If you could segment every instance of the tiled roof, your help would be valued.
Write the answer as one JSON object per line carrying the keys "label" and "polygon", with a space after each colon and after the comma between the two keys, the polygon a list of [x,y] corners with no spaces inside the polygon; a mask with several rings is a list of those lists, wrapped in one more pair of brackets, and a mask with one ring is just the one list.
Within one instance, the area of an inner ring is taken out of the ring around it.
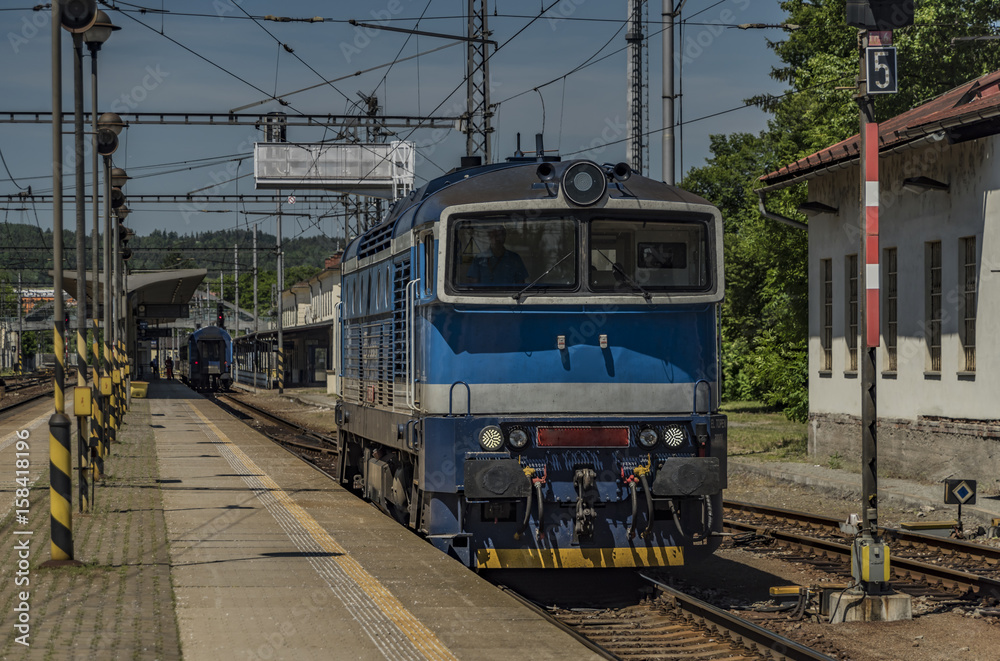
{"label": "tiled roof", "polygon": [[[886,151],[920,139],[929,134],[945,131],[952,143],[1000,133],[1000,71],[995,71],[943,94],[930,101],[886,121],[879,125],[879,151]],[[859,157],[859,135],[850,138],[763,176],[759,179],[767,186],[790,185],[813,173],[837,165],[843,165]]]}

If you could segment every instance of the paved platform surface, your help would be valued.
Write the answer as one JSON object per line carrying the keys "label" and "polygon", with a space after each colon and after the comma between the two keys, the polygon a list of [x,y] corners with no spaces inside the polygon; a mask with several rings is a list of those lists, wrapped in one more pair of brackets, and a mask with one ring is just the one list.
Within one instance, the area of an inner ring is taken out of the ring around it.
{"label": "paved platform surface", "polygon": [[[38,473],[31,491],[31,513],[27,527],[9,515],[2,520],[0,535],[9,541],[0,553],[6,568],[17,568],[14,531],[30,531],[29,585],[21,588],[7,570],[0,594],[5,633],[0,642],[0,658],[79,659],[510,659],[596,659],[587,649],[387,517],[177,382],[153,381],[147,399],[135,399],[118,443],[106,464],[106,480],[97,486],[93,514],[73,517],[75,558],[85,563],[80,568],[40,569],[37,565],[49,559],[47,470]],[[47,466],[47,419],[52,409],[50,400],[4,425],[30,429],[32,465]],[[21,645],[11,627],[19,619],[20,590],[28,590],[29,646]],[[4,481],[0,509],[8,508],[14,494]],[[3,470],[12,473],[13,459],[3,455]]]}

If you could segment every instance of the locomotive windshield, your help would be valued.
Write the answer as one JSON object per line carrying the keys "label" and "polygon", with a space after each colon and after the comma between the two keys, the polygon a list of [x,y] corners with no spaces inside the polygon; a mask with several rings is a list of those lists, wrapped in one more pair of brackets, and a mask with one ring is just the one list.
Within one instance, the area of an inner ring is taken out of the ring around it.
{"label": "locomotive windshield", "polygon": [[[661,292],[696,292],[708,290],[713,283],[708,224],[700,219],[683,222],[653,219],[639,220],[632,218],[589,218],[585,215],[533,218],[490,218],[460,219],[453,224],[450,240],[450,281],[457,291],[472,293],[509,292],[517,300],[523,295],[581,293],[636,295],[650,296]],[[587,235],[584,244],[578,236],[581,231]]]}
{"label": "locomotive windshield", "polygon": [[452,261],[452,281],[459,290],[473,291],[520,290],[529,284],[538,289],[574,289],[577,285],[578,262],[577,249],[577,225],[574,219],[561,217],[527,220],[519,219],[487,218],[460,220],[454,224],[452,240],[454,255]]}
{"label": "locomotive windshield", "polygon": [[704,223],[679,223],[646,221],[594,220],[590,226],[590,250],[589,283],[592,291],[618,291],[631,289],[638,291],[690,291],[706,289],[711,283],[709,265],[706,227]]}

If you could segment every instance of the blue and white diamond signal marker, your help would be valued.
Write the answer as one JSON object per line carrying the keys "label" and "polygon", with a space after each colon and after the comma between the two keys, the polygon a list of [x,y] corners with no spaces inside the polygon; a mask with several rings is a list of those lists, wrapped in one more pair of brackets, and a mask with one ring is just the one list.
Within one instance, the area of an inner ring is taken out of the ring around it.
{"label": "blue and white diamond signal marker", "polygon": [[963,481],[951,491],[953,493],[960,503],[964,504],[975,495],[975,491],[969,487],[967,483]]}
{"label": "blue and white diamond signal marker", "polygon": [[968,479],[944,479],[944,500],[945,504],[961,505],[974,505],[976,502],[977,481]]}

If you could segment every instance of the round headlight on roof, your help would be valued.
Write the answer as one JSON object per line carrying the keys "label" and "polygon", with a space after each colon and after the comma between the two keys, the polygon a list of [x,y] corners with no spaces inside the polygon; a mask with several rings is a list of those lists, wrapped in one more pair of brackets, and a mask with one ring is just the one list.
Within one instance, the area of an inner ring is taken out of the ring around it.
{"label": "round headlight on roof", "polygon": [[607,179],[603,170],[594,163],[587,161],[575,163],[566,169],[562,179],[562,187],[565,197],[571,202],[580,206],[590,206],[602,199],[606,191],[607,185]]}
{"label": "round headlight on roof", "polygon": [[675,424],[667,427],[664,431],[664,442],[669,447],[675,448],[683,444],[686,438],[686,433],[684,427],[680,425]]}
{"label": "round headlight on roof", "polygon": [[524,430],[519,428],[514,428],[508,435],[508,443],[515,449],[520,450],[527,446],[529,439],[528,433]]}
{"label": "round headlight on roof", "polygon": [[481,430],[479,437],[479,442],[482,448],[487,451],[497,451],[502,447],[504,440],[502,430],[497,426],[488,426]]}
{"label": "round headlight on roof", "polygon": [[645,448],[650,448],[656,445],[659,439],[657,432],[653,429],[648,427],[643,429],[639,432],[638,439],[639,444]]}

